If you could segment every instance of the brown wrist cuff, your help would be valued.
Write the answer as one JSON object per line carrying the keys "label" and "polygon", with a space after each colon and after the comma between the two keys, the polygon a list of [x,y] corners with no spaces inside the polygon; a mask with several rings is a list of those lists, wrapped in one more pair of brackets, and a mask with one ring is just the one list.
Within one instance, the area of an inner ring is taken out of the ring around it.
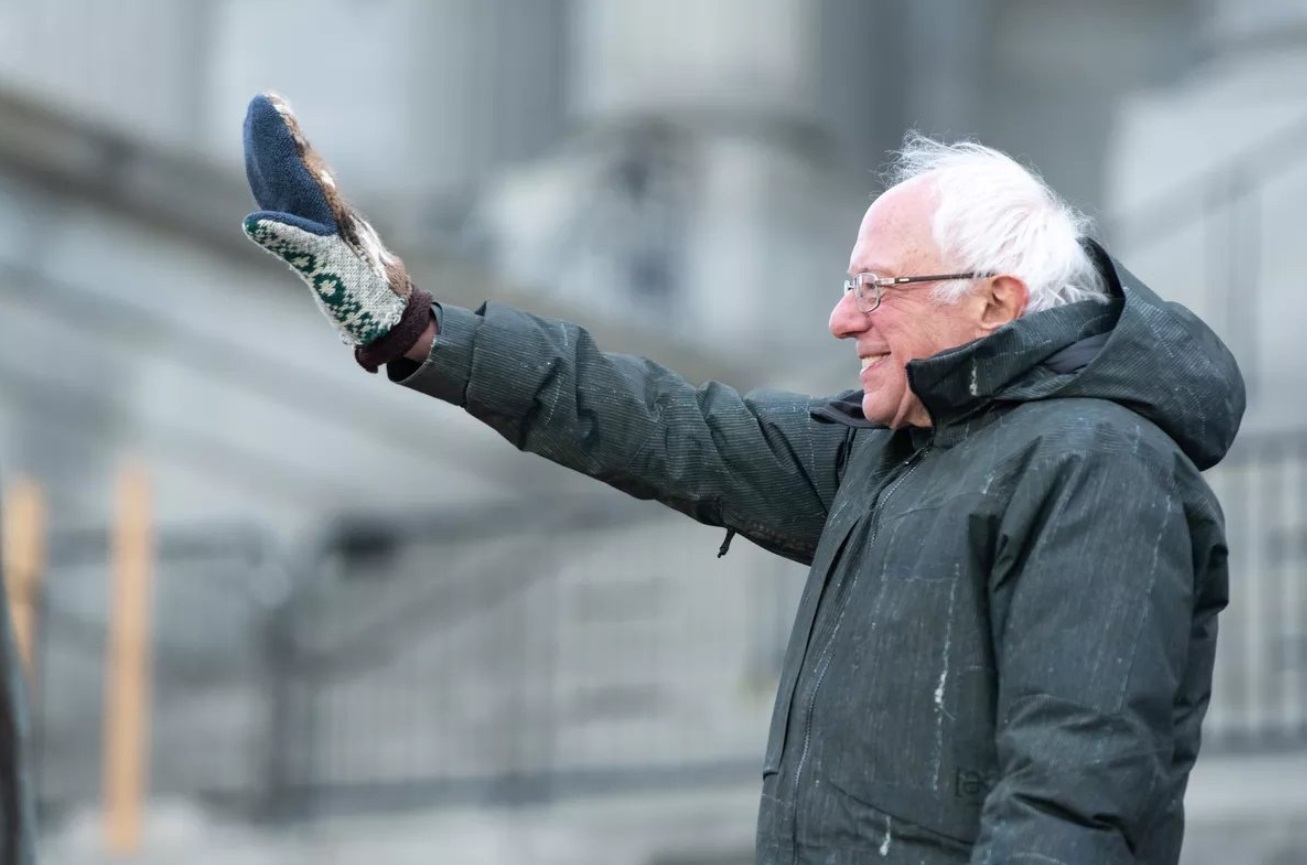
{"label": "brown wrist cuff", "polygon": [[418,340],[426,329],[431,317],[432,297],[413,284],[407,303],[400,320],[388,333],[368,345],[355,347],[355,360],[370,373],[376,373],[380,367],[402,357]]}

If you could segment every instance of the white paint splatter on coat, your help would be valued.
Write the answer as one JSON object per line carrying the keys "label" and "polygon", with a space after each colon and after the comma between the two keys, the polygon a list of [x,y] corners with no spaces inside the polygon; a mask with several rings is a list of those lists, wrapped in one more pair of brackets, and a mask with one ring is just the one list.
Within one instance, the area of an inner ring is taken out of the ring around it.
{"label": "white paint splatter on coat", "polygon": [[961,578],[961,569],[959,564],[954,565],[954,578],[950,590],[947,618],[947,627],[941,661],[941,671],[934,697],[936,709],[937,726],[933,770],[934,788],[938,790],[940,781],[940,766],[942,761],[944,717],[952,718],[945,708],[944,699],[949,670],[955,606],[958,584]]}

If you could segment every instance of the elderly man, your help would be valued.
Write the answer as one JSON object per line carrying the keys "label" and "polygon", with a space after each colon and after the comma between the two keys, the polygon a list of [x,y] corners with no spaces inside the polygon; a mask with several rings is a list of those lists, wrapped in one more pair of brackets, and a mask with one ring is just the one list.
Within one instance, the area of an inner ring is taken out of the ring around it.
{"label": "elderly man", "polygon": [[743,396],[720,384],[694,385],[647,360],[600,352],[583,329],[490,303],[475,312],[430,303],[368,225],[341,200],[334,181],[279,99],[256,97],[246,124],[247,173],[261,210],[245,219],[248,236],[298,270],[362,366],[469,411],[514,444],[642,498],[651,498],[811,567],[782,672],[763,769],[756,856],[762,863],[961,863],[1099,865],[1177,862],[1183,831],[1183,798],[1211,685],[1217,614],[1226,602],[1227,572],[1221,512],[1199,473],[1219,461],[1233,440],[1245,405],[1235,361],[1211,331],[1186,310],[1160,300],[1115,263],[1041,181],[1004,155],[978,145],[908,140],[893,186],[870,206],[856,237],[844,290],[829,319],[833,336],[849,341],[861,362],[861,388],[830,400],[767,392]]}

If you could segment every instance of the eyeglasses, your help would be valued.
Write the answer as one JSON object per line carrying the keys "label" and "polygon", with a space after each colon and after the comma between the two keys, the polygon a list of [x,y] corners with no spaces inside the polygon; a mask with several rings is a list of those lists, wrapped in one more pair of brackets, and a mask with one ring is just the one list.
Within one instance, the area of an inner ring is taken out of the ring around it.
{"label": "eyeglasses", "polygon": [[884,288],[913,283],[939,282],[968,279],[984,278],[993,274],[974,272],[934,275],[895,277],[886,277],[870,272],[863,272],[844,280],[844,292],[854,292],[857,300],[857,307],[860,312],[867,313],[875,311],[881,303]]}

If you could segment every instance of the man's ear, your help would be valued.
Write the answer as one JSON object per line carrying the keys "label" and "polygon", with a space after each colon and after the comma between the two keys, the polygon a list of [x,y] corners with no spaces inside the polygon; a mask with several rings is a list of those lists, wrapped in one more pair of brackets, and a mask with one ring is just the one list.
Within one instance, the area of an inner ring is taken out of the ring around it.
{"label": "man's ear", "polygon": [[1028,289],[1024,281],[1018,277],[1010,275],[1000,275],[991,279],[985,293],[986,303],[981,315],[980,326],[985,332],[989,333],[1017,319],[1024,313],[1029,297]]}

